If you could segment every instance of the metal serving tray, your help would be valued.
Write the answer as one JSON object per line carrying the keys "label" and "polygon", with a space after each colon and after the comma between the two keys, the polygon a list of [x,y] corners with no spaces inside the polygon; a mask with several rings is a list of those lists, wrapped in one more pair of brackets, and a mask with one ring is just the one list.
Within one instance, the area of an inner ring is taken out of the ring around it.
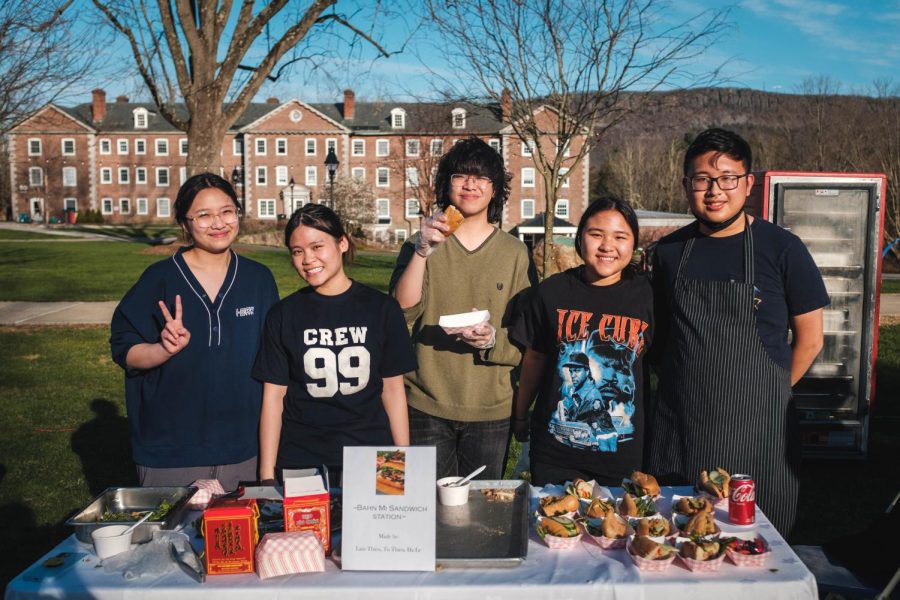
{"label": "metal serving tray", "polygon": [[[530,485],[522,480],[473,480],[470,487],[468,504],[461,506],[437,506],[436,542],[436,564],[442,567],[516,567],[527,557],[528,539],[528,514]],[[515,489],[515,497],[511,502],[489,501],[480,491],[489,488]]]}
{"label": "metal serving tray", "polygon": [[173,507],[162,521],[146,521],[134,530],[132,539],[134,543],[142,543],[150,540],[154,531],[162,529],[171,529],[180,523],[190,498],[196,493],[198,488],[189,486],[187,487],[144,487],[130,488],[112,487],[107,489],[91,501],[89,505],[65,523],[75,528],[75,534],[77,539],[88,544],[92,543],[91,532],[96,529],[111,524],[127,524],[127,522],[98,522],[100,516],[107,510],[118,512],[135,511],[152,511],[157,509],[161,501],[166,500],[172,503]]}

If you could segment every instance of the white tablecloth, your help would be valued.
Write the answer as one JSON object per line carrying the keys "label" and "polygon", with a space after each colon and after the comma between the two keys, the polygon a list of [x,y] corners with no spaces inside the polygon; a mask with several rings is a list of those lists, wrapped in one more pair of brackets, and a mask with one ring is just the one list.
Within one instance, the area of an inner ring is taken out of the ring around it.
{"label": "white tablecloth", "polygon": [[[460,600],[527,599],[614,599],[717,600],[742,598],[791,599],[818,599],[815,578],[758,509],[756,525],[751,528],[737,528],[727,524],[727,514],[717,509],[717,521],[725,533],[757,531],[771,543],[772,555],[763,568],[738,568],[727,559],[717,573],[691,573],[677,559],[665,574],[638,572],[624,550],[602,550],[586,536],[572,550],[549,550],[532,531],[527,558],[519,567],[508,569],[445,569],[432,573],[342,572],[336,564],[327,559],[325,573],[290,576],[262,581],[255,575],[224,575],[208,577],[205,584],[196,583],[179,570],[157,577],[125,581],[121,575],[105,573],[89,545],[78,542],[72,535],[46,555],[51,556],[63,551],[83,552],[88,555],[73,568],[52,581],[30,582],[21,574],[7,585],[5,600],[33,599],[40,597],[111,600],[144,598],[155,600],[171,597],[224,600],[231,598],[245,600],[249,592],[259,599],[301,598],[346,600],[361,599],[397,600],[403,598]],[[669,499],[673,493],[690,493],[687,489],[664,488],[663,495]]]}

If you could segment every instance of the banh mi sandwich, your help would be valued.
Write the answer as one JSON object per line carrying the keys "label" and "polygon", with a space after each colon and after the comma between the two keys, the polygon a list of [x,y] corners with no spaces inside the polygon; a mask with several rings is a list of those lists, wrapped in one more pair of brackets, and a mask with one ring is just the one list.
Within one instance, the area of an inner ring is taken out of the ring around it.
{"label": "banh mi sandwich", "polygon": [[668,558],[675,550],[670,546],[658,543],[645,536],[635,536],[630,545],[631,553],[642,558],[649,560],[660,560]]}
{"label": "banh mi sandwich", "polygon": [[637,522],[635,529],[635,534],[641,536],[660,537],[668,535],[670,531],[669,523],[667,519],[660,517],[654,518],[642,519]]}
{"label": "banh mi sandwich", "polygon": [[716,533],[716,528],[712,512],[703,511],[692,516],[685,526],[681,528],[682,532],[686,535],[691,535],[704,536]]}
{"label": "banh mi sandwich", "polygon": [[574,496],[568,494],[564,496],[549,496],[540,499],[540,509],[542,514],[548,517],[563,515],[577,511],[579,507],[579,500]]}
{"label": "banh mi sandwich", "polygon": [[557,537],[568,538],[575,537],[579,534],[577,524],[571,519],[564,517],[550,517],[539,520],[538,528],[538,533],[542,536],[549,535]]}
{"label": "banh mi sandwich", "polygon": [[713,510],[713,506],[707,498],[703,497],[681,497],[674,505],[673,510],[678,513],[686,515],[693,515],[702,512],[709,512]]}
{"label": "banh mi sandwich", "polygon": [[629,478],[623,479],[622,486],[625,490],[633,495],[638,497],[648,495],[656,497],[661,494],[660,486],[654,476],[638,471],[633,471]]}
{"label": "banh mi sandwich", "polygon": [[718,467],[713,471],[702,470],[700,473],[700,481],[698,487],[701,491],[704,491],[717,498],[728,498],[731,478],[730,474],[722,468]]}
{"label": "banh mi sandwich", "polygon": [[712,560],[719,557],[723,549],[720,543],[715,540],[698,540],[687,541],[682,544],[680,552],[682,557],[700,561]]}
{"label": "banh mi sandwich", "polygon": [[593,486],[582,479],[576,479],[566,487],[566,492],[571,495],[585,499],[591,499],[593,492]]}
{"label": "banh mi sandwich", "polygon": [[386,462],[376,471],[376,490],[380,491],[387,494],[396,494],[403,491],[405,486],[405,464],[396,462]]}
{"label": "banh mi sandwich", "polygon": [[446,216],[448,228],[447,236],[453,234],[463,222],[464,218],[461,212],[454,206],[450,203],[443,211],[444,215]]}
{"label": "banh mi sandwich", "polygon": [[597,497],[593,499],[585,512],[586,516],[592,518],[605,518],[615,514],[615,505],[613,501]]}
{"label": "banh mi sandwich", "polygon": [[601,532],[604,537],[611,539],[620,539],[626,535],[627,530],[625,521],[616,516],[611,516],[604,519],[601,525]]}

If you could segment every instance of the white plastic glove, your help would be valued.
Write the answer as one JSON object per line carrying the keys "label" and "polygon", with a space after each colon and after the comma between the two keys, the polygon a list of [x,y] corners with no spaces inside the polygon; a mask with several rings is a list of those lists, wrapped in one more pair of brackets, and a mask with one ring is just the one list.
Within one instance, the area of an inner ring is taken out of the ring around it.
{"label": "white plastic glove", "polygon": [[421,256],[426,257],[431,254],[438,245],[446,240],[449,228],[446,222],[446,217],[442,212],[438,211],[433,216],[420,219],[420,223],[419,236],[415,248],[415,252]]}
{"label": "white plastic glove", "polygon": [[458,336],[460,340],[479,350],[483,350],[491,348],[495,345],[496,339],[496,330],[488,321],[474,326],[463,329]]}

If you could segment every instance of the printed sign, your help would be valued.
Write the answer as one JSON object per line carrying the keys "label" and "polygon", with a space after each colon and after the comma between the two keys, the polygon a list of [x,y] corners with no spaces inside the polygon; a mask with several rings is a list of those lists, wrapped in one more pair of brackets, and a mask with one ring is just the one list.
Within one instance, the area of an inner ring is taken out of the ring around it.
{"label": "printed sign", "polygon": [[436,456],[434,447],[344,447],[342,547],[342,568],[346,570],[433,571],[435,567],[436,471]]}

